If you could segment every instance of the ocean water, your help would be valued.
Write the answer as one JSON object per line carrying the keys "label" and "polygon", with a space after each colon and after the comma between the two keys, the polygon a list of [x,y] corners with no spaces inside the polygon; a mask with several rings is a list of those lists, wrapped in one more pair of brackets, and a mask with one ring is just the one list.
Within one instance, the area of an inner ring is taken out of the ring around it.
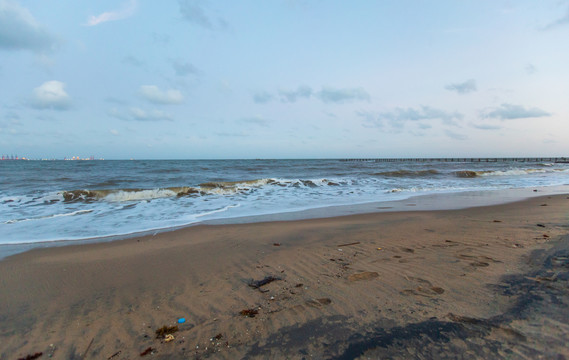
{"label": "ocean water", "polygon": [[326,207],[391,201],[405,199],[416,195],[473,191],[559,186],[569,184],[569,164],[538,162],[455,162],[433,161],[380,162],[372,161],[309,160],[143,160],[137,161],[0,161],[0,244],[20,244],[117,236],[189,225],[206,221],[291,212]]}

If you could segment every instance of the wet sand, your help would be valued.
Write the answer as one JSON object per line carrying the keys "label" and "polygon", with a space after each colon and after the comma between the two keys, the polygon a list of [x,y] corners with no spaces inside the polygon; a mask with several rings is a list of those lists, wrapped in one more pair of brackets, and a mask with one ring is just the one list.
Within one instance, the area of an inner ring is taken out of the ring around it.
{"label": "wet sand", "polygon": [[[444,211],[391,212],[286,222],[199,226],[159,234],[112,242],[37,249],[0,260],[0,359],[16,359],[42,353],[40,358],[77,359],[295,358],[318,359],[387,358],[568,358],[569,316],[569,196],[553,195],[509,204]],[[173,341],[156,337],[157,328],[177,326]],[[179,317],[187,318],[184,324],[176,324]]]}

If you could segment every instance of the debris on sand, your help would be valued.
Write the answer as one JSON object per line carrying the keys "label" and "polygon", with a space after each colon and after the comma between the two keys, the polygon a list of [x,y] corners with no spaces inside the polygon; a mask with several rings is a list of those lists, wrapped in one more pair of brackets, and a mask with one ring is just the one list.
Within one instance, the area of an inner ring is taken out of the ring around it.
{"label": "debris on sand", "polygon": [[171,334],[172,334],[178,331],[178,326],[175,326],[169,327],[165,325],[164,326],[160,328],[155,331],[157,340],[158,339],[162,339],[166,338],[166,335]]}
{"label": "debris on sand", "polygon": [[272,276],[268,276],[260,280],[251,280],[248,284],[249,286],[253,288],[258,289],[261,287],[274,281],[281,280],[281,278],[276,277]]}
{"label": "debris on sand", "polygon": [[155,349],[151,347],[148,347],[148,348],[144,350],[144,351],[140,353],[140,357],[142,357],[152,353]]}
{"label": "debris on sand", "polygon": [[121,352],[120,350],[116,352],[107,358],[107,360],[110,360],[116,357],[121,354],[122,350]]}
{"label": "debris on sand", "polygon": [[51,358],[53,357],[57,348],[54,344],[50,344],[49,347],[50,348],[48,353],[47,356]]}
{"label": "debris on sand", "polygon": [[437,294],[441,294],[445,292],[445,290],[443,288],[439,287],[431,287],[431,290]]}
{"label": "debris on sand", "polygon": [[358,241],[356,242],[349,243],[337,245],[338,248],[343,247],[355,245],[357,245],[361,243]]}
{"label": "debris on sand", "polygon": [[94,338],[92,338],[86,349],[81,357],[82,360],[86,358],[87,354],[88,354],[91,347],[94,341]]}
{"label": "debris on sand", "polygon": [[240,311],[240,315],[245,316],[243,317],[248,317],[252,318],[259,313],[258,310],[254,309],[245,309]]}

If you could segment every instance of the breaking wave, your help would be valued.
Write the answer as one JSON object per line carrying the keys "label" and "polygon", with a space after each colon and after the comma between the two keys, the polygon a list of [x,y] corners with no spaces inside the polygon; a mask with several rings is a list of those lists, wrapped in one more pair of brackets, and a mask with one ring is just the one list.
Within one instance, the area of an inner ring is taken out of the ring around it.
{"label": "breaking wave", "polygon": [[473,178],[478,176],[479,174],[480,173],[476,171],[464,170],[462,171],[456,171],[453,173],[456,177],[463,178]]}
{"label": "breaking wave", "polygon": [[536,173],[544,173],[548,171],[544,169],[517,169],[515,170],[508,170],[502,171],[498,170],[494,171],[482,171],[480,175],[483,176],[515,176],[531,174]]}
{"label": "breaking wave", "polygon": [[453,172],[454,176],[461,178],[470,178],[488,176],[520,176],[538,173],[545,173],[555,171],[567,171],[563,169],[555,169],[551,170],[547,169],[513,169],[511,170],[497,170],[477,171],[465,170],[457,171]]}
{"label": "breaking wave", "polygon": [[59,193],[65,202],[75,202],[79,201],[90,202],[102,200],[110,202],[116,202],[139,201],[176,197],[213,195],[224,196],[250,192],[266,186],[293,187],[308,187],[339,186],[348,182],[344,181],[333,181],[325,179],[308,180],[298,179],[291,180],[287,179],[260,179],[255,180],[228,182],[208,182],[200,184],[195,187],[190,186],[184,187],[174,187],[151,189],[116,189],[94,190],[81,190],[63,191]]}

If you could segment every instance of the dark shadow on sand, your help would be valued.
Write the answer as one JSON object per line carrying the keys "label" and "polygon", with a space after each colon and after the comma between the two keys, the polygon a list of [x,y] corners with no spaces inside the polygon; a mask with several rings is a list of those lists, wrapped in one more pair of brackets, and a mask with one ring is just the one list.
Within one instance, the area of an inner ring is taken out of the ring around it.
{"label": "dark shadow on sand", "polygon": [[565,236],[553,243],[551,250],[535,250],[527,260],[528,273],[505,276],[500,283],[492,286],[498,294],[512,298],[512,306],[504,313],[487,319],[475,318],[462,315],[448,314],[444,319],[432,318],[426,321],[397,326],[391,320],[385,319],[365,328],[342,316],[335,316],[317,319],[300,326],[288,327],[271,336],[264,343],[255,343],[245,357],[272,357],[282,355],[295,358],[354,359],[359,357],[389,359],[422,359],[426,358],[449,359],[473,359],[488,358],[497,359],[530,358],[565,359],[569,335],[569,319],[569,236]]}

